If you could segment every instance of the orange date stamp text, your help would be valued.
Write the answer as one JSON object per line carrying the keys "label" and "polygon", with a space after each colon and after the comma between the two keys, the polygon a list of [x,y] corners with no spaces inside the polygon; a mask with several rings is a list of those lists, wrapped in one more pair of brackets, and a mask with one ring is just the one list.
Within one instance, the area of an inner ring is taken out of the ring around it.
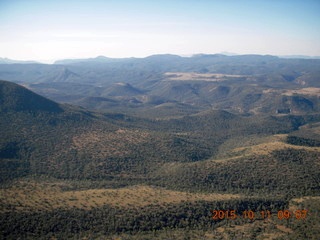
{"label": "orange date stamp text", "polygon": [[254,211],[252,210],[246,210],[239,212],[235,210],[212,210],[212,219],[215,220],[222,220],[226,219],[233,220],[240,218],[252,220],[259,219],[265,219],[270,218],[274,216],[281,220],[292,219],[290,218],[299,220],[307,218],[308,210],[304,209],[298,210],[293,210],[295,211],[284,209],[286,210],[280,210],[273,212],[269,210]]}

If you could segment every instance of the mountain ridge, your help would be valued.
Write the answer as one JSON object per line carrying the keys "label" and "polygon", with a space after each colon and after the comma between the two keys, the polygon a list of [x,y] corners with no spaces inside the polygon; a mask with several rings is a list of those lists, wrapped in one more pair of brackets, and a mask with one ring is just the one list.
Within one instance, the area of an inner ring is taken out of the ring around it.
{"label": "mountain ridge", "polygon": [[0,111],[32,111],[37,112],[41,111],[52,112],[62,112],[63,110],[58,103],[56,103],[48,99],[30,91],[27,89],[17,84],[11,82],[0,80]]}
{"label": "mountain ridge", "polygon": [[[269,56],[281,58],[286,59],[320,59],[320,56],[298,55],[282,55],[260,54],[241,54],[225,52],[219,53],[200,53],[190,54],[190,56],[181,55],[173,54],[155,54],[144,57],[110,57],[99,55],[95,57],[87,58],[64,58],[56,60],[51,64],[56,64],[60,65],[77,63],[90,61],[91,62],[106,62],[121,61],[137,59],[149,59],[162,57],[173,57],[177,59],[180,58],[187,58],[210,57],[232,57],[255,56]],[[17,60],[6,58],[0,58],[0,64],[28,64],[33,63],[42,64],[42,61],[28,60]]]}

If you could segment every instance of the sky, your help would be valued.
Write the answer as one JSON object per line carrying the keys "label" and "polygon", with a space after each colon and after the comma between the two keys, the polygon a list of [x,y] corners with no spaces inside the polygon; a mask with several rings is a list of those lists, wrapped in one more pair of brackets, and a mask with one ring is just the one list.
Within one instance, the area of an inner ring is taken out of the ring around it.
{"label": "sky", "polygon": [[320,56],[320,0],[159,0],[155,1],[151,0],[0,0],[0,57],[21,60],[53,61],[58,59],[73,58],[88,58],[102,55],[115,58],[130,57],[144,57],[155,54],[163,54],[170,53],[184,56],[200,53],[211,54],[225,52],[241,54],[300,55]]}

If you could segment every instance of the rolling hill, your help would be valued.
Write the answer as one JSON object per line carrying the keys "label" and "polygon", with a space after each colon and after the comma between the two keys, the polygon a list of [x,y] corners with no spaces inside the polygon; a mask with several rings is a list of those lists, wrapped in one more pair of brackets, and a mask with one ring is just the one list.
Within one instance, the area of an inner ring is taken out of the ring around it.
{"label": "rolling hill", "polygon": [[200,113],[182,117],[159,120],[145,119],[122,114],[102,114],[67,105],[61,105],[38,95],[25,88],[9,82],[1,81],[1,132],[3,132],[1,142],[1,153],[4,158],[8,152],[13,151],[11,155],[12,159],[8,158],[6,164],[12,161],[13,165],[22,161],[27,167],[26,171],[35,174],[47,174],[57,177],[72,178],[77,177],[98,178],[126,173],[130,177],[150,174],[161,165],[170,162],[191,162],[209,159],[217,154],[221,144],[235,137],[244,137],[248,135],[263,135],[285,133],[289,133],[305,123],[318,121],[319,115],[313,115],[309,117],[295,116],[281,116],[277,117],[263,116],[241,116],[218,110],[204,111]]}
{"label": "rolling hill", "polygon": [[[135,114],[139,116],[152,116],[148,113],[156,111],[161,104],[167,103],[179,105],[176,109],[176,113],[171,109],[172,116],[183,116],[189,112],[178,110],[183,105],[198,112],[208,109],[221,109],[231,112],[245,114],[305,114],[318,112],[319,106],[319,75],[320,59],[286,59],[273,56],[247,55],[226,56],[219,54],[210,55],[200,54],[189,57],[182,57],[175,55],[165,54],[163,55],[155,55],[144,58],[129,58],[117,59],[100,56],[96,58],[88,59],[62,60],[52,65],[40,64],[0,64],[0,78],[19,83],[40,94],[60,103],[69,103],[85,107],[94,110]],[[161,117],[168,118],[168,114],[157,114],[157,118]],[[92,103],[97,100],[97,104]],[[135,111],[130,111],[131,107]]]}

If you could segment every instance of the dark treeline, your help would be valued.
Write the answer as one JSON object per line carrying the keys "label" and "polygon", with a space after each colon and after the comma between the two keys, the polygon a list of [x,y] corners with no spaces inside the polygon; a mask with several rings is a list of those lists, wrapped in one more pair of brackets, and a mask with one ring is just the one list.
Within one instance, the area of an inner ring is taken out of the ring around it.
{"label": "dark treeline", "polygon": [[[249,199],[247,200],[231,200],[210,202],[204,201],[195,202],[195,203],[186,202],[179,204],[151,205],[139,208],[116,208],[108,206],[90,210],[83,210],[74,208],[68,210],[58,209],[50,211],[29,213],[25,212],[9,212],[0,214],[0,229],[1,237],[7,239],[16,239],[20,238],[27,239],[47,239],[51,237],[64,238],[75,238],[87,236],[95,237],[108,235],[118,233],[127,233],[134,234],[151,231],[182,229],[212,229],[223,224],[223,221],[232,221],[233,223],[240,224],[244,222],[251,222],[251,220],[242,218],[242,211],[251,210],[256,212],[262,210],[269,210],[274,212],[288,207],[287,202],[281,200],[263,199]],[[234,220],[227,219],[219,220],[212,220],[212,210],[235,210],[239,217]]]}

